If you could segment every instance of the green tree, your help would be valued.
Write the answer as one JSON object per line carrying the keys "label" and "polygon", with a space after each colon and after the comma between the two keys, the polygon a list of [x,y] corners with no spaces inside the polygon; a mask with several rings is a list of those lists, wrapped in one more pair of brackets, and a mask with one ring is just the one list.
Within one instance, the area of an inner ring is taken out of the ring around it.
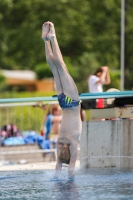
{"label": "green tree", "polygon": [[44,63],[39,63],[37,66],[36,64],[35,71],[37,75],[37,79],[40,80],[44,79],[45,78],[49,78],[53,76],[50,68],[46,62]]}
{"label": "green tree", "polygon": [[[87,75],[86,71],[88,70],[88,74],[91,73],[89,66],[83,67],[82,68],[80,59],[83,55],[88,54],[90,58],[94,56],[94,63],[98,61],[98,66],[108,65],[110,69],[120,69],[120,28],[121,0],[104,0],[100,1],[92,0],[82,0],[82,5],[80,0],[59,0],[53,1],[41,0],[35,1],[37,0],[0,0],[0,25],[1,29],[0,34],[0,65],[2,69],[29,69],[33,70],[43,62],[45,66],[44,44],[41,38],[41,26],[46,21],[52,21],[55,25],[57,36],[63,57],[69,57],[70,62],[75,72],[77,70],[76,77],[74,72],[74,79],[78,81],[79,90],[87,91],[87,85],[82,79],[86,79]],[[125,54],[125,89],[131,89],[133,78],[131,74],[133,62],[132,53],[133,49],[132,40],[133,24],[132,26],[133,8],[133,0],[126,0],[126,22],[125,43],[126,47]],[[96,65],[93,65],[92,72],[94,71]],[[81,79],[81,68],[81,66],[83,75]]]}
{"label": "green tree", "polygon": [[132,21],[133,17],[133,1],[131,0],[126,0],[125,3],[125,89],[131,90],[133,87],[133,55],[132,57],[133,53],[132,53],[133,51],[133,25]]}
{"label": "green tree", "polygon": [[99,67],[99,64],[96,58],[95,54],[91,53],[90,54],[86,52],[84,52],[78,59],[74,64],[76,67],[78,72],[78,76],[76,77],[75,78],[76,83],[80,93],[87,92],[88,92],[88,79],[91,74]]}
{"label": "green tree", "polygon": [[104,90],[105,91],[106,91],[111,88],[114,88],[120,90],[120,71],[118,70],[111,70],[110,73],[111,83],[109,85],[105,85],[103,86]]}
{"label": "green tree", "polygon": [[0,72],[0,91],[1,93],[4,89],[5,91],[6,85],[6,79]]}

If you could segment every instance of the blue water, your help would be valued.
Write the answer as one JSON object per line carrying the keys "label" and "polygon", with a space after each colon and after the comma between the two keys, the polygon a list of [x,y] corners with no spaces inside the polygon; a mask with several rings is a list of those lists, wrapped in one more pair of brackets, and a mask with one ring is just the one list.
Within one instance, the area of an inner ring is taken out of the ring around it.
{"label": "blue water", "polygon": [[67,173],[65,169],[62,175],[62,179],[59,181],[49,181],[53,175],[54,171],[52,170],[23,171],[4,172],[0,172],[0,199],[5,200],[48,200],[52,199],[57,200],[67,200],[71,199],[76,200],[109,200],[113,199],[118,200],[133,200],[133,170],[129,169],[124,169],[108,168],[100,169],[94,168],[96,169],[76,170],[76,176],[74,181],[67,181]]}

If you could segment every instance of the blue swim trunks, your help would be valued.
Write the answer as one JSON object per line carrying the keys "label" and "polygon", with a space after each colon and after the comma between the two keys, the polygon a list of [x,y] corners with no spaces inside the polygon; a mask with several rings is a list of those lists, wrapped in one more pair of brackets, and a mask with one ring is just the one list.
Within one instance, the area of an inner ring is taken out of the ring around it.
{"label": "blue swim trunks", "polygon": [[70,108],[75,107],[79,105],[80,105],[81,101],[73,100],[69,97],[67,96],[63,93],[62,92],[59,96],[58,94],[58,101],[61,108]]}

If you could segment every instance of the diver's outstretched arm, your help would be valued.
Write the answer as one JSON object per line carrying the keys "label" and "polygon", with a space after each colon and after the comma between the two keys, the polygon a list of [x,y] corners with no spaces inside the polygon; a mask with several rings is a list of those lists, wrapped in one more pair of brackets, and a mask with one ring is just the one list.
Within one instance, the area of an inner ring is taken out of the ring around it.
{"label": "diver's outstretched arm", "polygon": [[74,178],[74,174],[76,161],[77,157],[77,149],[78,143],[79,142],[75,141],[71,143],[73,144],[70,145],[70,155],[71,153],[70,162],[68,168],[68,175],[70,179],[73,178]]}
{"label": "diver's outstretched arm", "polygon": [[[59,172],[60,173],[62,168],[62,164],[58,157],[57,157],[56,166],[55,171],[56,169],[56,171],[57,176]],[[60,146],[57,142],[57,156],[59,155],[60,147]]]}

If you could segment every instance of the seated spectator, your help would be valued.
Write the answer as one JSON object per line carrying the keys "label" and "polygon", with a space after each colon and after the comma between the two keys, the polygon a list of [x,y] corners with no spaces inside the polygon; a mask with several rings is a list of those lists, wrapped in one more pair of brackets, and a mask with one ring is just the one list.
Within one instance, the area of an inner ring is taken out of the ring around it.
{"label": "seated spectator", "polygon": [[2,126],[2,127],[0,131],[0,136],[1,136],[5,138],[11,137],[15,137],[19,135],[20,133],[16,125],[14,124],[9,124]]}

